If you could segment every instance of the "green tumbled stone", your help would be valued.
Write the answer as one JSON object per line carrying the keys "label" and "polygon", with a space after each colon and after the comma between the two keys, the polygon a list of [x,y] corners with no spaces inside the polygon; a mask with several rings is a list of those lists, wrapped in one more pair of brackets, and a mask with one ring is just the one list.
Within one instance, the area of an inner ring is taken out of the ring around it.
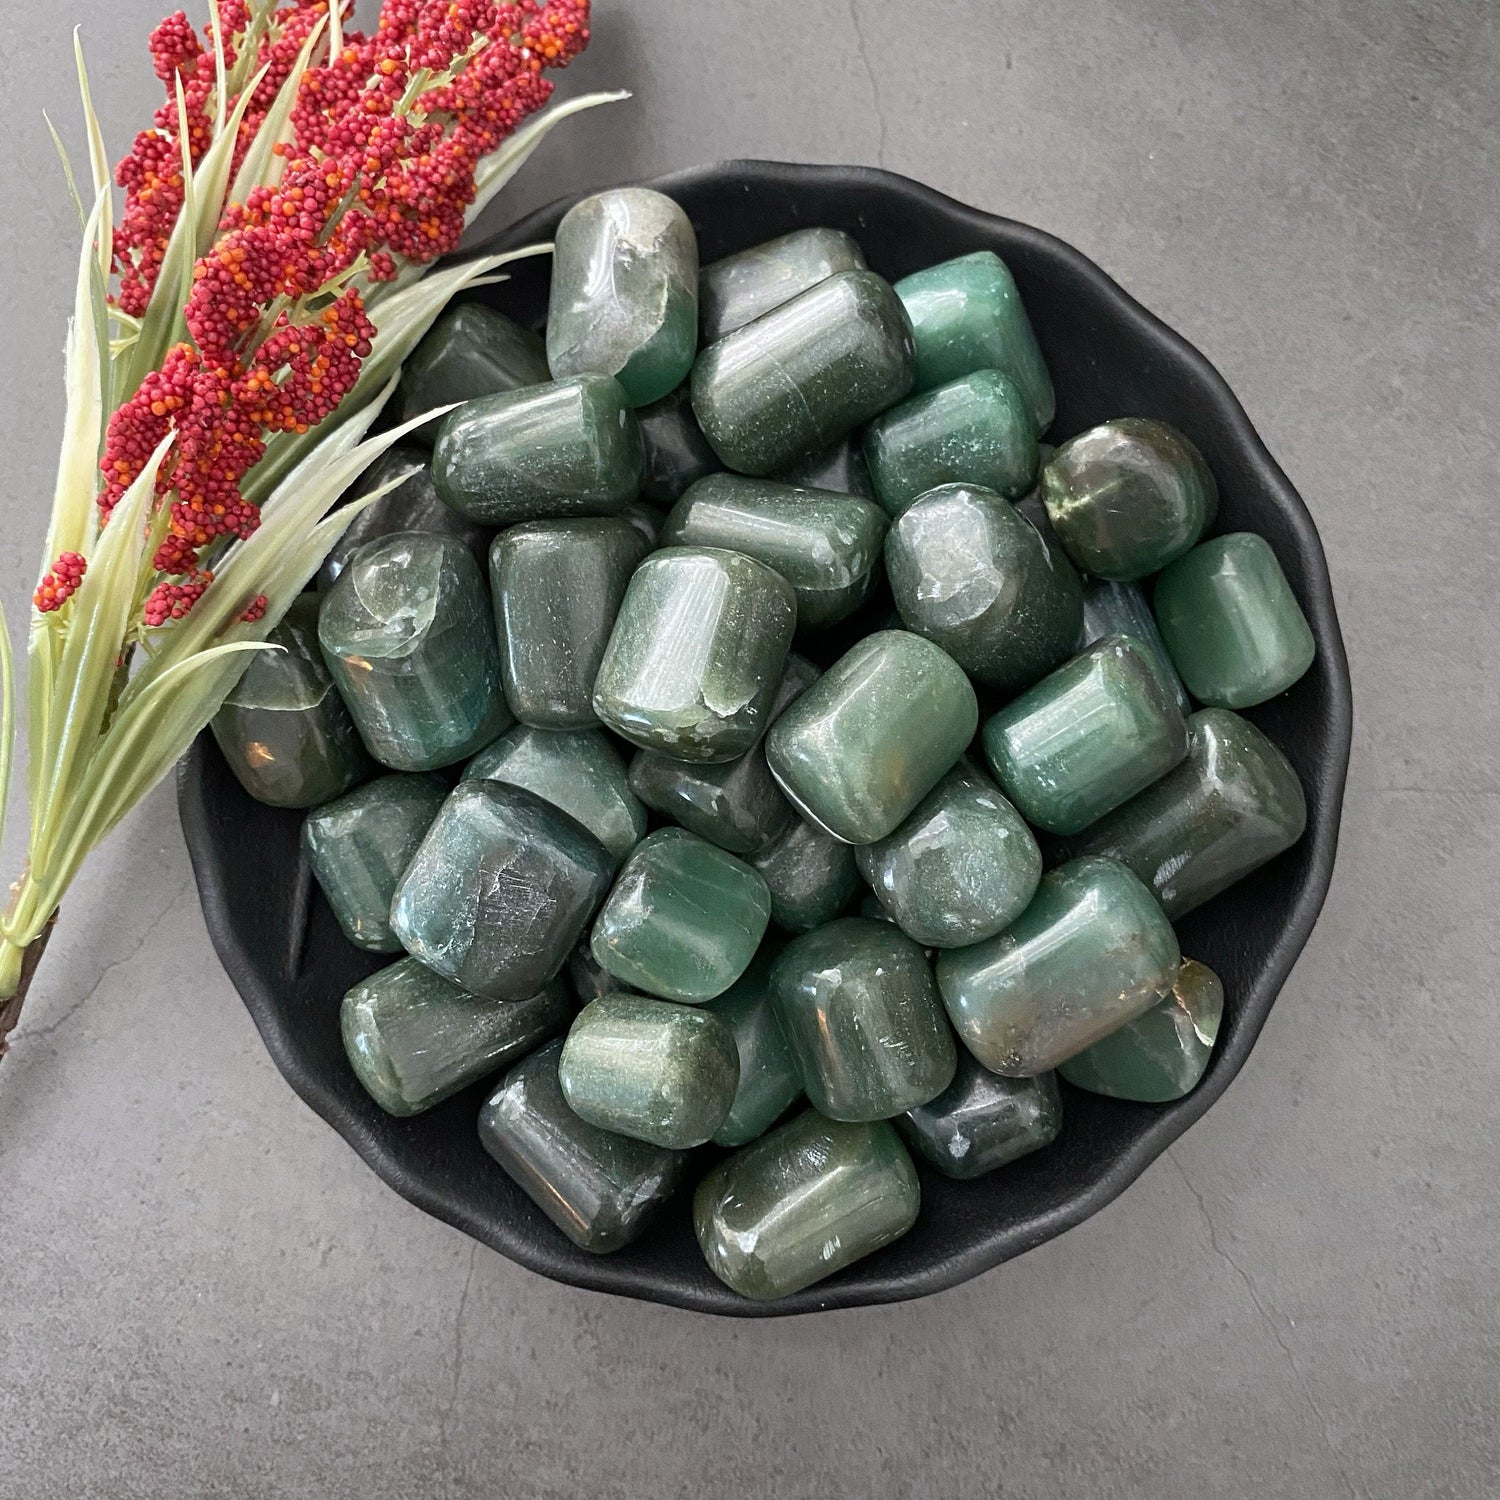
{"label": "green tumbled stone", "polygon": [[319,637],[322,653],[365,743],[377,760],[398,770],[426,770],[445,766],[475,753],[513,723],[503,695],[499,652],[483,577],[467,547],[451,535],[399,533],[366,545],[357,553],[324,600],[319,617]]}
{"label": "green tumbled stone", "polygon": [[266,637],[267,644],[281,649],[255,653],[209,725],[231,771],[250,796],[272,806],[295,808],[315,807],[346,791],[366,773],[369,765],[360,737],[319,652],[316,599],[304,595]]}
{"label": "green tumbled stone", "polygon": [[1089,830],[1076,844],[1076,852],[1109,856],[1127,865],[1151,888],[1169,917],[1178,919],[1296,843],[1306,827],[1306,801],[1298,776],[1282,752],[1253,725],[1229,710],[1206,709],[1188,718],[1188,756],[1168,774]]}
{"label": "green tumbled stone", "polygon": [[748,860],[763,877],[771,894],[771,920],[781,929],[795,933],[813,930],[843,913],[858,892],[860,881],[852,847],[797,817],[778,838]]}
{"label": "green tumbled stone", "polygon": [[[547,381],[550,377],[543,338],[498,312],[473,302],[456,305],[441,316],[401,369],[402,417],[406,421],[429,410]],[[442,419],[436,419],[415,430],[415,436],[428,443],[435,442]]]}
{"label": "green tumbled stone", "polygon": [[979,370],[929,392],[914,396],[872,421],[865,432],[864,451],[880,503],[892,517],[898,516],[919,496],[940,485],[963,483],[986,488],[1009,500],[1021,497],[1031,488],[1037,472],[1038,457],[1034,428],[1021,391],[1010,378],[996,370]]}
{"label": "green tumbled stone", "polygon": [[648,836],[629,857],[594,924],[590,943],[595,959],[621,982],[651,994],[693,1005],[722,994],[740,977],[751,961],[769,923],[770,898],[763,879],[742,860],[684,830],[664,828]]}
{"label": "green tumbled stone", "polygon": [[462,781],[447,800],[398,886],[391,908],[391,926],[411,954],[470,992],[507,1000],[522,999],[537,992],[558,973],[608,887],[614,863],[607,851],[581,824],[527,790],[490,781]]}
{"label": "green tumbled stone", "polygon": [[738,1085],[739,1065],[733,1033],[721,1018],[697,1008],[630,994],[613,993],[589,1003],[573,1021],[559,1061],[559,1080],[570,1107],[585,1121],[623,1135],[673,1149],[686,1149],[707,1142],[726,1120]]}
{"label": "green tumbled stone", "polygon": [[567,1104],[557,1075],[562,1043],[556,1040],[514,1066],[482,1108],[478,1130],[484,1148],[559,1230],[579,1247],[595,1255],[614,1252],[637,1238],[684,1180],[688,1155],[599,1129],[578,1117]]}
{"label": "green tumbled stone", "polygon": [[810,1109],[728,1158],[704,1178],[693,1198],[694,1229],[710,1270],[736,1293],[758,1300],[778,1299],[812,1285],[900,1238],[915,1223],[920,1203],[920,1184],[908,1153],[888,1122],[831,1122]]}
{"label": "green tumbled stone", "polygon": [[851,494],[870,501],[876,501],[875,491],[858,434],[851,433],[826,447],[796,460],[775,474],[775,478],[785,483],[844,494]]}
{"label": "green tumbled stone", "polygon": [[526,1000],[504,1002],[472,995],[408,957],[354,986],[343,998],[340,1015],[344,1048],[357,1077],[381,1108],[394,1116],[413,1116],[529,1053],[565,1025],[571,1009],[564,987],[556,981]]}
{"label": "green tumbled stone", "polygon": [[1060,1071],[1067,1082],[1093,1093],[1145,1103],[1163,1103],[1182,1098],[1196,1087],[1209,1063],[1223,1015],[1223,984],[1212,970],[1195,960],[1183,959],[1171,995],[1129,1023],[1062,1064]]}
{"label": "green tumbled stone", "polygon": [[768,475],[832,443],[906,395],[911,387],[914,357],[909,323],[890,285],[869,271],[840,272],[704,349],[692,371],[692,401],[701,430],[726,467],[753,475]]}
{"label": "green tumbled stone", "polygon": [[679,500],[666,520],[661,539],[663,546],[717,547],[744,553],[775,569],[794,587],[799,626],[830,625],[853,612],[868,594],[871,572],[879,561],[888,519],[875,504],[857,497],[723,472],[698,481]]}
{"label": "green tumbled stone", "polygon": [[933,1098],[951,1083],[956,1065],[956,1048],[925,953],[915,942],[888,925],[859,918],[843,918],[793,940],[777,960],[770,979],[776,1009],[809,1099],[822,1114],[838,1120],[888,1119]]}
{"label": "green tumbled stone", "polygon": [[464,405],[445,418],[434,448],[433,477],[438,494],[454,510],[486,525],[505,526],[526,520],[609,515],[619,512],[638,492],[644,463],[638,424],[620,386],[606,375],[583,375],[482,398]]}
{"label": "green tumbled stone", "polygon": [[648,556],[632,577],[599,669],[593,699],[595,712],[606,725],[636,745],[680,759],[702,762],[728,762],[746,753],[764,733],[796,625],[796,599],[790,586],[777,572],[740,553],[708,548],[667,548]]}
{"label": "green tumbled stone", "polygon": [[644,474],[641,491],[643,498],[659,505],[672,505],[695,480],[720,470],[721,465],[698,426],[692,411],[690,386],[685,382],[674,391],[651,405],[637,409],[637,414],[644,455]]}
{"label": "green tumbled stone", "polygon": [[847,233],[831,228],[809,226],[720,259],[702,268],[699,288],[701,337],[703,344],[711,344],[839,272],[866,269],[865,258],[857,243]]}
{"label": "green tumbled stone", "polygon": [[763,947],[744,975],[726,993],[704,1006],[728,1027],[735,1041],[740,1076],[731,1108],[712,1138],[716,1145],[738,1147],[762,1136],[802,1094],[800,1077],[774,1008],[768,983],[775,956]]}
{"label": "green tumbled stone", "polygon": [[1038,433],[1045,431],[1053,419],[1055,403],[1051,379],[1009,267],[992,251],[978,251],[923,269],[896,282],[896,290],[912,322],[917,350],[917,390],[930,390],[978,369],[993,368],[1005,372],[1023,390]]}
{"label": "green tumbled stone", "polygon": [[1156,583],[1155,610],[1168,653],[1194,697],[1206,706],[1235,709],[1254,706],[1288,689],[1306,673],[1316,656],[1316,641],[1270,544],[1258,534],[1241,532],[1218,536],[1197,546],[1166,569]]}
{"label": "green tumbled stone", "polygon": [[625,763],[604,730],[546,731],[517,725],[472,759],[463,770],[463,780],[489,780],[523,788],[571,816],[597,838],[618,865],[646,834],[647,811],[629,788]]}
{"label": "green tumbled stone", "polygon": [[646,188],[623,186],[582,199],[566,213],[556,229],[547,330],[547,357],[554,377],[593,373],[615,376],[633,406],[650,404],[671,392],[688,374],[698,343],[698,250],[693,228],[683,210],[670,198]]}
{"label": "green tumbled stone", "polygon": [[1193,547],[1217,514],[1217,488],[1212,474],[1193,442],[1163,422],[1126,416],[1097,426],[1061,445],[1042,473],[1041,491],[1046,510],[1061,543],[1081,570],[1094,577],[1132,581],[1161,569]]}
{"label": "green tumbled stone", "polygon": [[442,779],[431,775],[393,774],[382,776],[309,813],[303,824],[301,839],[304,854],[345,935],[356,946],[370,952],[400,952],[403,945],[390,926],[391,903],[399,883],[448,794]]}
{"label": "green tumbled stone", "polygon": [[1009,1078],[990,1072],[965,1051],[961,1056],[953,1083],[940,1096],[897,1119],[895,1125],[911,1149],[945,1176],[962,1180],[974,1180],[1051,1143],[1061,1128],[1061,1099],[1055,1076],[1051,1071],[1030,1078]]}
{"label": "green tumbled stone", "polygon": [[1014,508],[990,490],[952,483],[927,492],[893,523],[885,544],[886,568],[897,609],[908,628],[940,644],[966,671],[998,692],[1013,692],[1029,685],[1072,654],[1082,619],[1082,585],[1069,561],[1050,552],[1042,538]]}
{"label": "green tumbled stone", "polygon": [[1094,579],[1085,584],[1083,599],[1083,627],[1076,646],[1079,651],[1109,635],[1130,635],[1149,652],[1154,664],[1168,685],[1181,714],[1191,713],[1191,705],[1180,677],[1167,651],[1157,627],[1152,609],[1139,585],[1133,583]]}
{"label": "green tumbled stone", "polygon": [[846,843],[868,844],[891,833],[959,758],[973,737],[979,717],[976,696],[961,668],[940,648],[919,636],[903,631],[881,631],[862,639],[781,715],[766,738],[767,759],[779,784],[802,815]]}
{"label": "green tumbled stone", "polygon": [[1062,836],[1077,833],[1139,792],[1183,760],[1187,752],[1187,732],[1183,717],[1147,649],[1132,636],[1110,636],[1098,641],[991,717],[984,726],[983,743],[989,765],[1004,792],[1033,825]]}
{"label": "green tumbled stone", "polygon": [[1041,853],[1027,824],[991,781],[965,759],[960,761],[891,836],[856,850],[858,868],[897,925],[923,947],[961,947],[996,935],[1022,913],[1034,895],[1043,870]]}
{"label": "green tumbled stone", "polygon": [[992,1072],[1028,1077],[1052,1069],[1151,1007],[1170,991],[1181,959],[1174,931],[1147,888],[1123,865],[1108,859],[1080,858],[1046,873],[1030,906],[1004,934],[967,948],[944,950],[937,959],[937,982],[955,1029],[978,1061]]}
{"label": "green tumbled stone", "polygon": [[530,522],[510,528],[495,538],[489,558],[491,588],[507,703],[520,723],[539,729],[578,729],[598,724],[592,705],[593,687],[609,636],[631,575],[649,548],[635,527],[621,517]]}

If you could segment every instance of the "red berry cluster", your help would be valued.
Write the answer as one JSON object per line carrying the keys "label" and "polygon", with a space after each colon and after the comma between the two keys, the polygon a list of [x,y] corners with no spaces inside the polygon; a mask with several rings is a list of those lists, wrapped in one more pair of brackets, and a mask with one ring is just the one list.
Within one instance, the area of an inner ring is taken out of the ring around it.
{"label": "red berry cluster", "polygon": [[36,609],[43,613],[54,611],[61,607],[80,585],[87,567],[87,560],[78,552],[63,552],[45,575],[35,592],[34,601]]}

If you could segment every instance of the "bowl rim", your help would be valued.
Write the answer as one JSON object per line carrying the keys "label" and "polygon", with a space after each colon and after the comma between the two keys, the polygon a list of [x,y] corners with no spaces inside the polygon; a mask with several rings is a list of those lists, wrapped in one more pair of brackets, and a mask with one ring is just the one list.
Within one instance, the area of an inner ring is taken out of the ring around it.
{"label": "bowl rim", "polygon": [[[909,177],[874,167],[731,158],[645,179],[640,183],[669,195],[727,177],[743,180],[750,189],[795,185],[804,189],[861,183],[965,223],[979,236],[993,236],[998,225],[1008,237],[1085,279],[1146,345],[1187,370],[1217,411],[1261,485],[1275,493],[1287,526],[1308,568],[1302,602],[1328,677],[1327,721],[1331,753],[1318,768],[1321,795],[1309,801],[1307,873],[1289,918],[1242,1003],[1242,1021],[1197,1089],[1152,1121],[1064,1204],[942,1256],[919,1270],[844,1286],[843,1276],[779,1302],[751,1302],[716,1284],[703,1288],[664,1282],[647,1268],[602,1257],[556,1262],[519,1237],[499,1241],[491,1226],[405,1168],[315,1069],[307,1065],[262,973],[238,940],[226,895],[229,870],[213,828],[220,816],[207,799],[202,759],[210,752],[206,729],[178,766],[179,815],[210,940],[278,1069],[301,1099],[339,1133],[378,1177],[408,1201],[540,1275],[565,1284],[719,1315],[764,1317],[911,1300],[952,1288],[1072,1228],[1108,1205],[1220,1098],[1246,1062],[1283,984],[1311,934],[1332,880],[1352,735],[1352,687],[1322,542],[1307,507],[1260,437],[1222,375],[1199,350],[1129,294],[1092,260],[1062,239],[1022,222],[975,208]],[[550,222],[587,192],[562,195],[461,254],[462,259],[551,237]]]}

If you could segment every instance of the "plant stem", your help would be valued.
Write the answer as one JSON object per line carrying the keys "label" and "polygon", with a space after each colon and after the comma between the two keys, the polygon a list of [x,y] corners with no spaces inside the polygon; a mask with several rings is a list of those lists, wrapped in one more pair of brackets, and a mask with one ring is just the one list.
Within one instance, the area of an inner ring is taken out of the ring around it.
{"label": "plant stem", "polygon": [[0,1002],[0,1060],[9,1051],[9,1039],[18,1022],[36,970],[55,926],[57,915],[55,911],[37,937],[23,947],[5,939],[0,939],[0,996],[5,996]]}

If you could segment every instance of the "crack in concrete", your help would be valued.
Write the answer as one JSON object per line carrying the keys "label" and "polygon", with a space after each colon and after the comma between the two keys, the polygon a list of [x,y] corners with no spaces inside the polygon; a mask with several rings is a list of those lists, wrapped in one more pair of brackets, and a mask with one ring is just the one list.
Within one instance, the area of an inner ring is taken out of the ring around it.
{"label": "crack in concrete", "polygon": [[453,1347],[451,1362],[451,1384],[448,1399],[439,1419],[439,1441],[441,1453],[446,1456],[449,1432],[449,1424],[457,1403],[463,1367],[464,1318],[475,1274],[479,1243],[471,1242],[466,1274],[455,1316]]}
{"label": "crack in concrete", "polygon": [[1169,1151],[1166,1156],[1174,1165],[1195,1202],[1206,1229],[1210,1248],[1231,1270],[1243,1286],[1251,1302],[1276,1343],[1284,1355],[1301,1390],[1308,1407],[1318,1422],[1323,1443],[1351,1500],[1360,1500],[1359,1493],[1331,1436],[1329,1423],[1281,1330],[1279,1319],[1262,1299],[1249,1275],[1221,1244],[1216,1226],[1202,1194],[1193,1183],[1176,1155]]}
{"label": "crack in concrete", "polygon": [[876,158],[876,164],[884,168],[888,136],[888,124],[876,75],[873,67],[859,10],[859,0],[848,0],[848,14],[855,35],[857,51],[866,73],[879,130]]}

